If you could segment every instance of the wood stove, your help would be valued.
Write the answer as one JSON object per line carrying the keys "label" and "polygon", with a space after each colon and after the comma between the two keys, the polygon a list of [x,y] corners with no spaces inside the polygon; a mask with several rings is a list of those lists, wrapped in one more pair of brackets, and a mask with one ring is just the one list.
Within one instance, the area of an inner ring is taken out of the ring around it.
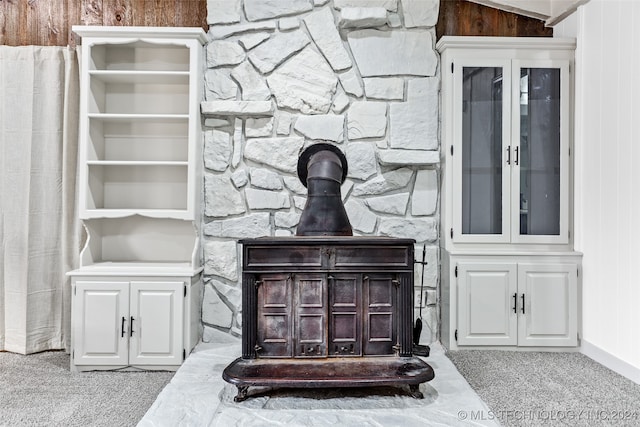
{"label": "wood stove", "polygon": [[412,354],[414,240],[378,237],[354,237],[340,197],[340,185],[346,176],[346,159],[336,147],[326,144],[317,144],[308,148],[300,157],[298,172],[310,193],[295,237],[242,239],[242,287],[243,301],[242,356],[230,364],[223,372],[223,379],[239,388],[235,401],[246,400],[249,386],[310,388],[315,387],[358,387],[380,385],[407,386],[412,396],[422,398],[418,385],[434,378],[432,367]]}
{"label": "wood stove", "polygon": [[238,387],[237,401],[245,400],[248,386],[307,387],[346,387],[384,385],[408,385],[413,397],[422,397],[418,384],[431,380],[434,374],[430,366],[412,354],[413,271],[414,241],[410,239],[355,237],[293,237],[289,238],[264,238],[243,240],[243,272],[242,279],[243,305],[242,356],[227,367],[223,375],[225,380]]}

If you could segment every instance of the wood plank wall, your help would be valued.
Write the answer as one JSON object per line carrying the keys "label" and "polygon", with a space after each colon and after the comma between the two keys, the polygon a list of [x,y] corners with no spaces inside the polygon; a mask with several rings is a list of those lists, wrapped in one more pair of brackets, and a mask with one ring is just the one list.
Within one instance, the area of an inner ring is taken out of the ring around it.
{"label": "wood plank wall", "polygon": [[[0,0],[0,44],[16,46],[23,45],[74,45],[78,42],[71,31],[71,25],[171,26],[200,26],[207,30],[206,18],[207,14],[206,0]],[[436,29],[437,37],[444,35],[511,36],[552,36],[552,28],[545,27],[542,21],[498,10],[463,0],[441,0],[439,20]]]}
{"label": "wood plank wall", "polygon": [[543,21],[503,11],[463,0],[440,0],[439,20],[436,27],[437,40],[443,35],[460,36],[500,36],[523,37],[527,36],[536,37],[553,37],[553,28],[545,27]]}
{"label": "wood plank wall", "polygon": [[206,22],[207,10],[206,0],[0,0],[0,44],[13,46],[28,45],[59,46],[69,45],[74,46],[79,42],[71,30],[72,25],[154,26],[164,27],[169,26],[201,27],[208,30]]}
{"label": "wood plank wall", "polygon": [[640,38],[636,27],[640,19],[640,1],[591,0],[581,7],[576,18],[576,29],[562,36],[576,36],[580,52],[576,57],[575,148],[575,249],[583,253],[582,296],[582,349],[589,356],[640,383],[640,279],[638,275],[638,261],[640,257],[640,149],[640,84],[637,73],[640,68]]}

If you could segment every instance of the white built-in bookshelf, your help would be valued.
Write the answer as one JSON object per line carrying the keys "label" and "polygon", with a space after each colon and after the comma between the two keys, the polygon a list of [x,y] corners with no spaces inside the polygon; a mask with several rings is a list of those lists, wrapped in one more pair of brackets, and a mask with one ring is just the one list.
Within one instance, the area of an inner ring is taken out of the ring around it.
{"label": "white built-in bookshelf", "polygon": [[[201,261],[199,233],[202,168],[201,118],[203,52],[207,37],[201,28],[113,27],[76,26],[72,30],[82,37],[79,170],[79,213],[86,235],[86,244],[82,250],[80,267],[72,272],[74,356],[71,363],[74,370],[111,369],[124,367],[169,368],[179,365],[198,339]],[[155,326],[146,319],[153,319],[164,326]],[[162,320],[171,317],[170,328]],[[94,305],[107,308],[87,310]]]}

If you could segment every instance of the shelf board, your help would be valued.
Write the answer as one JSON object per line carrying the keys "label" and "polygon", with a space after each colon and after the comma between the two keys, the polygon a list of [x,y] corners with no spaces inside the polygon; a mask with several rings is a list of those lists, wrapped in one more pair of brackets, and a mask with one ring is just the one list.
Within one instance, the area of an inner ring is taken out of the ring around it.
{"label": "shelf board", "polygon": [[107,274],[111,276],[117,275],[128,276],[192,276],[197,274],[203,270],[203,267],[194,267],[190,262],[102,262],[81,267],[66,274],[73,276],[99,276]]}
{"label": "shelf board", "polygon": [[92,79],[96,79],[103,82],[110,83],[124,83],[147,84],[188,84],[190,72],[186,71],[145,71],[103,70],[95,70],[88,72]]}
{"label": "shelf board", "polygon": [[93,208],[91,209],[86,209],[79,214],[80,219],[120,218],[128,217],[137,215],[150,218],[171,219],[192,220],[194,219],[193,214],[186,209],[160,209],[112,208]]}
{"label": "shelf board", "polygon": [[113,42],[115,38],[122,39],[131,38],[133,42],[148,38],[153,41],[159,38],[165,40],[169,40],[166,43],[176,42],[172,39],[189,40],[197,40],[203,45],[208,42],[207,34],[201,27],[164,27],[126,26],[98,26],[72,25],[72,31],[82,37],[103,37]]}
{"label": "shelf board", "polygon": [[90,166],[181,166],[188,167],[189,163],[186,161],[128,161],[106,160],[93,160],[85,162]]}
{"label": "shelf board", "polygon": [[112,122],[132,122],[155,121],[186,121],[190,118],[188,114],[128,114],[106,113],[89,113],[87,115],[89,119]]}

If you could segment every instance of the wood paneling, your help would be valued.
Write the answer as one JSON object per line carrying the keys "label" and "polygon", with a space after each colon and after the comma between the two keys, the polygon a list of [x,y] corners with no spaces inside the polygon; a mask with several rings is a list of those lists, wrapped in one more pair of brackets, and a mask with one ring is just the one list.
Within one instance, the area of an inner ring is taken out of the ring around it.
{"label": "wood paneling", "polygon": [[[207,14],[206,0],[0,0],[0,44],[9,45],[75,45],[77,40],[70,30],[72,25],[170,26],[200,26],[207,30],[206,18]],[[436,29],[438,39],[443,35],[515,36],[552,36],[552,29],[545,27],[542,21],[502,11],[462,0],[441,0],[439,20]]]}
{"label": "wood paneling", "polygon": [[637,269],[640,258],[640,168],[639,129],[640,107],[640,85],[636,73],[640,66],[640,39],[636,28],[640,13],[640,2],[619,0],[592,0],[579,9],[577,33],[579,53],[576,57],[576,128],[575,132],[576,194],[576,249],[583,252],[583,343],[588,342],[591,356],[606,365],[618,358],[617,363],[610,366],[617,370],[622,369],[640,379],[640,311],[637,307],[640,296],[640,282]]}
{"label": "wood paneling", "polygon": [[533,36],[552,37],[553,29],[544,26],[544,21],[539,20],[499,10],[463,0],[441,0],[438,22],[436,28],[437,39],[444,35],[459,36],[509,36],[516,37]]}
{"label": "wood paneling", "polygon": [[206,0],[0,0],[0,44],[13,46],[28,45],[75,45],[78,41],[70,29],[74,25],[153,26],[170,26],[201,27],[208,30],[206,22],[207,10]]}

